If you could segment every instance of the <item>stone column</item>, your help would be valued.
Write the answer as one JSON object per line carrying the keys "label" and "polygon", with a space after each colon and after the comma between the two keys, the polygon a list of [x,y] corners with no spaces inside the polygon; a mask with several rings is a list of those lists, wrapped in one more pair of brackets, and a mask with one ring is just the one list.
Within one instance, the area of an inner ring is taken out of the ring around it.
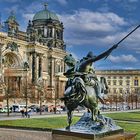
{"label": "stone column", "polygon": [[52,86],[53,74],[53,65],[52,56],[50,59],[50,71],[49,69],[50,73],[50,86]]}
{"label": "stone column", "polygon": [[36,59],[37,55],[36,52],[33,52],[32,55],[32,83],[36,83],[37,75],[37,66]]}
{"label": "stone column", "polygon": [[48,33],[47,37],[50,37],[48,38],[52,37],[52,29],[53,28],[49,27],[48,28],[47,35]]}
{"label": "stone column", "polygon": [[38,65],[38,77],[42,77],[42,55],[39,55],[39,59],[38,62],[39,60]]}
{"label": "stone column", "polygon": [[21,77],[19,75],[18,79],[18,83],[17,81],[19,93],[21,92]]}
{"label": "stone column", "polygon": [[53,26],[52,31],[52,37],[55,38],[54,34],[55,36],[55,30]]}
{"label": "stone column", "polygon": [[44,27],[44,37],[47,37],[47,27]]}

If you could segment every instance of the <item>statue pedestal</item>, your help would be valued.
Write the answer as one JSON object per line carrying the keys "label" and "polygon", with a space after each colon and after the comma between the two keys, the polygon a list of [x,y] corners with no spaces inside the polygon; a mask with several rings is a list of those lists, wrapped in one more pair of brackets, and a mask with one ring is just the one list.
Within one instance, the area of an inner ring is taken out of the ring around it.
{"label": "statue pedestal", "polygon": [[98,135],[92,134],[86,134],[78,132],[73,132],[65,130],[53,130],[52,133],[52,140],[135,140],[135,138],[136,134],[134,133],[126,133],[114,134],[106,136],[107,135],[99,134]]}
{"label": "statue pedestal", "polygon": [[62,129],[57,129],[52,131],[52,140],[135,140],[135,138],[136,134],[132,133],[125,133],[123,129],[114,122],[111,118],[101,115],[98,116],[98,121],[93,121],[91,118],[91,113],[84,113],[84,114],[80,119],[80,120],[70,127],[70,130]]}

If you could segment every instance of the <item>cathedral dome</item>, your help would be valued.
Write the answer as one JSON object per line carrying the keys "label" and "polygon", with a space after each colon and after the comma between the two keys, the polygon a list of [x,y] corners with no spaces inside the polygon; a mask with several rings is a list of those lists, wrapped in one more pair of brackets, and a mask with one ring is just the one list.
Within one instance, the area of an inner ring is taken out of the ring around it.
{"label": "cathedral dome", "polygon": [[33,21],[38,20],[49,20],[50,19],[59,21],[59,19],[56,14],[52,12],[47,9],[47,5],[45,5],[45,9],[38,12],[34,15],[33,20]]}

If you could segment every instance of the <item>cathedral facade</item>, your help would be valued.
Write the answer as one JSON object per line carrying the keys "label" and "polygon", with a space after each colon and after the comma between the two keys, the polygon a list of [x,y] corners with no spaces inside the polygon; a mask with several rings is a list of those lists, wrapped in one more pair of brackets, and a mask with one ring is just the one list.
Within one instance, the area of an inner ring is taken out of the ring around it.
{"label": "cathedral facade", "polygon": [[7,99],[10,104],[25,104],[26,101],[29,104],[38,104],[40,100],[43,104],[52,103],[56,102],[58,98],[62,97],[64,90],[66,78],[62,75],[65,70],[65,65],[63,59],[66,54],[66,48],[65,44],[63,40],[63,28],[64,30],[63,24],[59,19],[56,14],[52,12],[47,9],[47,5],[45,5],[45,8],[34,15],[33,19],[29,21],[27,28],[25,32],[19,30],[19,25],[15,15],[12,12],[11,14],[1,27],[0,36],[0,102],[2,106],[7,104]]}
{"label": "cathedral facade", "polygon": [[[24,104],[28,103],[28,105],[36,104],[53,105],[57,105],[61,104],[60,98],[63,96],[64,92],[65,84],[67,79],[63,74],[65,70],[65,66],[63,58],[66,56],[66,47],[63,38],[63,29],[64,31],[63,23],[59,19],[56,14],[52,12],[47,9],[47,5],[45,5],[45,8],[34,15],[33,19],[29,21],[25,32],[19,30],[19,24],[17,20],[16,21],[16,16],[12,13],[2,25],[0,25],[0,106],[10,105],[15,104]],[[128,95],[132,93],[136,94],[136,95],[140,94],[140,70],[97,70],[96,73],[98,77],[105,77],[107,81],[109,88],[109,94],[107,94],[111,96],[118,95]]]}

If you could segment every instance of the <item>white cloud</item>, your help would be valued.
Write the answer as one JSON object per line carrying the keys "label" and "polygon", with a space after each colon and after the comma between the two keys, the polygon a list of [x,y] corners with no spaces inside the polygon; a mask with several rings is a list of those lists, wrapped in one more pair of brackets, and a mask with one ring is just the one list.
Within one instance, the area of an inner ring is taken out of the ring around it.
{"label": "white cloud", "polygon": [[[74,14],[70,15],[61,15],[61,19],[62,19],[64,23],[65,31],[66,43],[71,45],[83,45],[104,46],[102,47],[114,44],[121,40],[124,37],[131,31],[136,27],[134,26],[125,31],[122,30],[124,26],[128,24],[125,20],[114,13],[106,13],[94,12],[86,10],[79,10],[81,11],[76,11]],[[120,44],[120,46],[123,46],[127,49],[139,52],[140,42],[140,28],[136,30],[136,31],[123,41],[123,44]]]}
{"label": "white cloud", "polygon": [[67,4],[67,0],[55,0],[62,5],[66,5]]}
{"label": "white cloud", "polygon": [[[124,42],[125,42],[125,48],[127,48],[129,50],[136,51],[134,52],[140,51],[140,28],[138,29],[134,32],[132,33],[134,34],[132,34],[127,38],[126,39]],[[129,33],[128,32],[132,31],[134,28],[134,27],[130,29],[128,29],[130,30],[126,32],[128,33],[125,33],[125,35]]]}
{"label": "white cloud", "polygon": [[43,3],[42,3],[38,1],[35,1],[33,2],[29,5],[26,7],[24,12],[29,13],[33,13],[44,9]]}
{"label": "white cloud", "polygon": [[14,4],[14,5],[9,8],[10,7],[3,9],[6,11],[4,12],[11,13],[12,10],[15,14],[18,12],[19,12],[19,5],[18,4]]}
{"label": "white cloud", "polygon": [[125,55],[115,56],[111,55],[107,58],[112,62],[117,63],[131,63],[139,61],[134,57],[134,56],[130,54],[131,55]]}
{"label": "white cloud", "polygon": [[78,43],[80,44],[79,40],[81,40],[81,45],[82,43],[89,44],[94,44],[95,39],[96,37],[96,41],[106,37],[107,34],[111,36],[112,36],[113,33],[117,33],[121,27],[127,25],[127,23],[123,18],[118,16],[117,14],[110,12],[103,13],[99,12],[96,12],[84,9],[79,9],[81,10],[76,11],[72,14],[64,14],[60,15],[59,14],[60,18],[64,24],[65,30],[65,36],[67,41],[73,43]]}
{"label": "white cloud", "polygon": [[23,14],[23,19],[24,17],[26,21],[31,20],[32,20],[32,19],[34,15],[35,14],[31,14],[27,13],[28,14]]}
{"label": "white cloud", "polygon": [[[84,9],[80,9],[79,11],[74,11],[76,12],[72,15],[68,15],[68,14],[61,15],[63,21],[65,22],[70,21],[68,22],[73,23],[73,21],[75,25],[76,23],[82,25],[83,23],[83,25],[91,23],[102,25],[100,26],[101,28],[103,24],[110,24],[110,25],[112,28],[114,24],[119,25],[126,25],[126,23],[123,18],[118,16],[117,14],[109,12],[105,13],[96,12]],[[67,22],[66,24],[68,24]],[[105,27],[106,29],[106,26]]]}

